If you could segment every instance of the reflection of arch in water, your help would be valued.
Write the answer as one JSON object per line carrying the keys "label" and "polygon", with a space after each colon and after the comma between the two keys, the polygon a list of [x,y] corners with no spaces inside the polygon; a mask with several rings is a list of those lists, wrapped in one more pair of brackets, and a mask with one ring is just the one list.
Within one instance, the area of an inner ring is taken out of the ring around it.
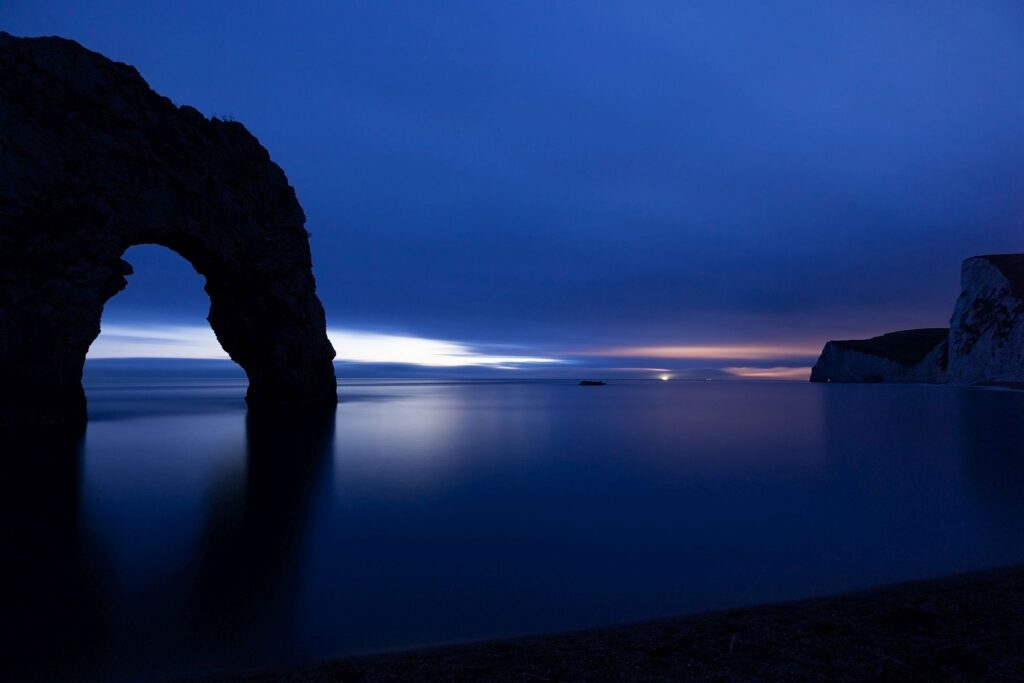
{"label": "reflection of arch in water", "polygon": [[104,657],[103,644],[108,630],[107,601],[100,584],[101,567],[83,526],[81,504],[82,444],[80,432],[3,430],[0,434],[6,460],[0,487],[0,545],[3,549],[4,577],[0,591],[0,603],[3,607],[0,631],[5,660],[0,678],[19,680],[65,677],[70,671],[93,671]]}
{"label": "reflection of arch in water", "polygon": [[[185,583],[168,586],[170,593],[155,602],[156,608],[137,624],[126,624],[116,601],[125,599],[122,582],[102,565],[104,547],[86,532],[82,507],[82,441],[80,433],[14,434],[0,431],[9,465],[0,483],[0,542],[4,550],[5,574],[0,593],[3,616],[0,623],[5,655],[0,674],[3,680],[56,680],[126,672],[165,671],[282,661],[292,652],[290,638],[300,594],[304,550],[317,507],[324,504],[331,484],[334,432],[334,407],[324,405],[321,410],[297,412],[251,410],[246,417],[245,470],[214,492],[198,544],[188,550],[192,569],[181,577]],[[175,600],[178,585],[184,588],[184,600]]]}
{"label": "reflection of arch in water", "polygon": [[197,552],[198,574],[189,605],[189,629],[193,644],[204,644],[208,651],[195,654],[212,665],[244,664],[288,657],[303,561],[302,556],[316,506],[323,504],[330,485],[334,438],[334,408],[316,411],[275,413],[251,410],[246,421],[247,449],[243,490],[219,490]]}
{"label": "reflection of arch in water", "polygon": [[961,389],[959,399],[962,433],[961,447],[965,460],[964,464],[973,492],[984,502],[997,506],[1024,508],[1024,392],[969,389]]}

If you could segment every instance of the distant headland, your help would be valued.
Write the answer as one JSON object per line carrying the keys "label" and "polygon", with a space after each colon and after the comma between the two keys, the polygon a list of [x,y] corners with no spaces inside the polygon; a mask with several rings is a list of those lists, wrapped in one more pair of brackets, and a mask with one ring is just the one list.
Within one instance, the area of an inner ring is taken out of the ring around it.
{"label": "distant headland", "polygon": [[906,382],[970,384],[1008,384],[1024,382],[1024,254],[1005,254],[971,257],[963,262],[961,273],[961,293],[956,303],[948,328],[934,328],[899,331],[864,340],[839,340],[826,343],[811,373],[811,382]]}

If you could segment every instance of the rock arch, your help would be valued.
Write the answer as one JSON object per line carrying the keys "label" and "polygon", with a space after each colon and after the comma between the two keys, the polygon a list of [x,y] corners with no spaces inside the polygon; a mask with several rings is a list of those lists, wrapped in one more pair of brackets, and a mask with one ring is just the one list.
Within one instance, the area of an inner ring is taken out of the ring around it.
{"label": "rock arch", "polygon": [[208,319],[224,349],[249,375],[249,404],[336,402],[336,385],[323,308],[316,295],[304,214],[285,176],[258,141],[239,123],[206,118],[190,106],[179,107],[151,90],[133,67],[112,61],[69,40],[57,38],[19,38],[0,33],[0,414],[20,422],[77,422],[86,418],[81,376],[86,351],[97,335],[104,302],[125,287],[131,268],[121,257],[129,247],[140,244],[159,244],[183,256],[204,276],[211,303]]}

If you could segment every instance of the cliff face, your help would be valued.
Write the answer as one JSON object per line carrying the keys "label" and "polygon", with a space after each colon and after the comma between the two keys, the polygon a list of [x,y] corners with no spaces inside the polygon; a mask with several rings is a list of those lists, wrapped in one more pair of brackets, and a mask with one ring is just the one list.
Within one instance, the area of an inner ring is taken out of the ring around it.
{"label": "cliff face", "polygon": [[153,91],[133,67],[112,61],[69,40],[57,38],[19,38],[0,32],[0,380],[0,418],[20,422],[65,422],[85,419],[85,401],[80,382],[85,353],[99,332],[103,304],[124,287],[132,267],[120,258],[130,246],[146,243],[162,244],[186,258],[204,278],[211,303],[208,319],[224,349],[248,372],[250,402],[336,402],[336,387],[323,309],[316,295],[304,214],[286,177],[257,140],[239,123],[208,119],[192,107],[179,107]]}
{"label": "cliff face", "polygon": [[946,379],[946,340],[949,332],[944,328],[928,328],[896,332],[864,340],[849,340],[831,341],[826,344],[811,374],[811,382],[940,382]]}
{"label": "cliff face", "polygon": [[826,344],[811,373],[811,382],[949,382],[961,384],[1024,382],[1024,254],[970,257],[963,264],[961,274],[961,294],[954,309],[949,330],[941,329],[912,330],[892,333],[866,340],[831,341]]}
{"label": "cliff face", "polygon": [[963,264],[961,275],[961,292],[951,320],[949,366],[951,381],[963,384],[1024,381],[1024,254],[981,256],[968,259]]}

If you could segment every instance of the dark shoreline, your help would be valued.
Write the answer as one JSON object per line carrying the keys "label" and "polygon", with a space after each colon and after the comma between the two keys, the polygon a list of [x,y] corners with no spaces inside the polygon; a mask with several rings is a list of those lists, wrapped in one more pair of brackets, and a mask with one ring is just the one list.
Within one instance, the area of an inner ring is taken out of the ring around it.
{"label": "dark shoreline", "polygon": [[1024,681],[1024,564],[1010,567],[887,586],[841,595],[735,609],[590,630],[350,657],[288,671],[209,676],[195,681],[234,681],[238,683],[438,680],[451,681],[764,681]]}

